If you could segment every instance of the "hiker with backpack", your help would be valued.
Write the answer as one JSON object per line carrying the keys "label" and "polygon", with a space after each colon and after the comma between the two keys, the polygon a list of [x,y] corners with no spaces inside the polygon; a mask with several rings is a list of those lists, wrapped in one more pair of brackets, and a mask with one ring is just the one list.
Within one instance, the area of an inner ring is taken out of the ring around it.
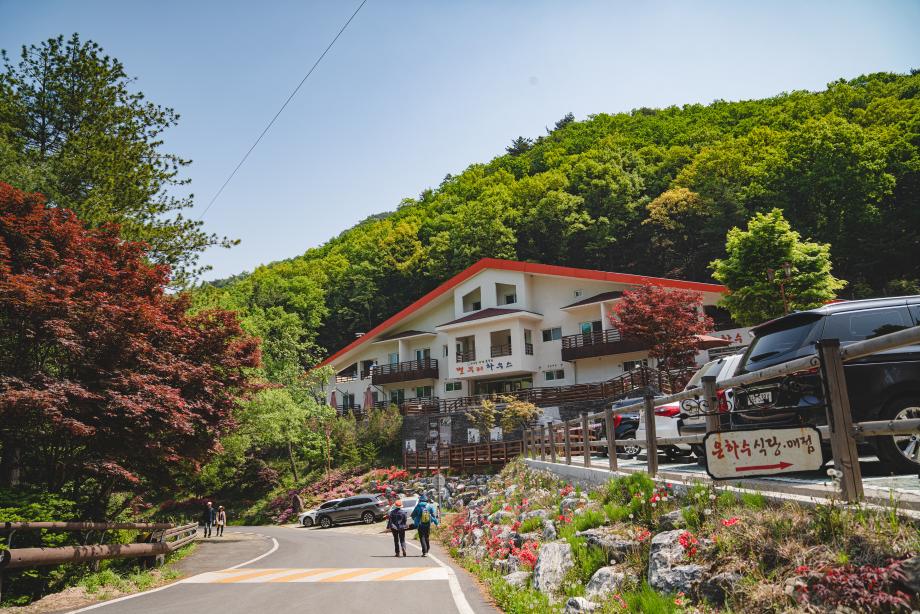
{"label": "hiker with backpack", "polygon": [[407,516],[403,508],[402,501],[397,500],[388,515],[387,529],[389,529],[393,535],[395,554],[396,558],[400,556],[400,548],[403,557],[407,557],[406,550],[405,534],[407,527]]}
{"label": "hiker with backpack", "polygon": [[421,495],[418,504],[412,514],[412,519],[417,529],[423,557],[427,555],[427,553],[430,549],[430,534],[431,522],[438,526],[439,522],[436,507],[429,503],[425,495]]}

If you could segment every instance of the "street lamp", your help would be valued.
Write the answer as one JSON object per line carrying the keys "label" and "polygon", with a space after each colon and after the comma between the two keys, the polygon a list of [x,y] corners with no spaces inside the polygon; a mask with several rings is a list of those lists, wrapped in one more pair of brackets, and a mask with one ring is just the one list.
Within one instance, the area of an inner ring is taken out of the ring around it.
{"label": "street lamp", "polygon": [[783,276],[777,277],[775,268],[767,268],[767,275],[768,279],[772,284],[775,280],[779,287],[784,307],[784,315],[789,313],[789,305],[785,290],[785,284],[792,278],[792,267],[791,263],[787,261],[782,264]]}

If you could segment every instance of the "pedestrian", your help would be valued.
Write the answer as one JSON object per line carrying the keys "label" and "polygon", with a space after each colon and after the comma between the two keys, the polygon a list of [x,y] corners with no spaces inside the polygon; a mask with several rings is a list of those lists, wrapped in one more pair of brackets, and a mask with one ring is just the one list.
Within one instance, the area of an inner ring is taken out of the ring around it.
{"label": "pedestrian", "polygon": [[211,537],[212,528],[216,520],[217,511],[214,508],[212,502],[208,501],[206,507],[202,513],[200,521],[204,528],[204,537],[207,538]]}
{"label": "pedestrian", "polygon": [[418,535],[422,550],[422,556],[425,557],[430,549],[430,533],[431,523],[438,525],[439,521],[435,507],[429,503],[425,495],[421,495],[418,504],[412,514],[412,519],[418,531]]}
{"label": "pedestrian", "polygon": [[407,557],[406,550],[405,536],[407,525],[407,516],[403,508],[402,501],[397,500],[388,515],[387,527],[393,535],[395,556],[400,557],[400,550],[403,557]]}
{"label": "pedestrian", "polygon": [[217,537],[221,537],[223,535],[224,527],[226,524],[226,514],[224,506],[219,506],[216,518]]}

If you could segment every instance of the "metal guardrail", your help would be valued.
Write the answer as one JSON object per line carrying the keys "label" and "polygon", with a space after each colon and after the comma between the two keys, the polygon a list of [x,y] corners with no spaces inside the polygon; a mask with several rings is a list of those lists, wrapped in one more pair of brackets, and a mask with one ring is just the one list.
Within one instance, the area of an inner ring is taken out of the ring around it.
{"label": "metal guardrail", "polygon": [[744,386],[805,371],[819,371],[824,386],[825,404],[828,409],[828,426],[818,427],[823,439],[830,440],[835,468],[843,473],[839,482],[842,497],[849,502],[863,498],[861,475],[855,437],[920,433],[920,419],[853,422],[843,368],[844,363],[898,347],[920,343],[920,325],[910,328],[840,347],[839,340],[830,339],[817,343],[817,353],[721,381],[716,385],[714,376],[705,376],[702,380],[703,388],[680,392],[657,398],[646,396],[642,402],[582,416],[580,420],[571,420],[524,431],[524,454],[532,458],[550,459],[556,463],[559,444],[555,432],[562,428],[566,464],[570,464],[574,444],[570,431],[578,427],[584,433],[590,433],[590,423],[602,419],[606,427],[606,438],[587,441],[588,452],[582,455],[586,467],[590,466],[592,448],[606,447],[611,472],[617,470],[615,429],[613,415],[642,412],[646,428],[646,441],[629,440],[630,444],[647,449],[647,471],[651,476],[657,473],[658,445],[702,444],[705,434],[660,439],[655,434],[654,407],[701,397],[700,408],[707,418],[707,433],[720,431],[719,417],[709,409],[718,407],[717,390]]}
{"label": "metal guardrail", "polygon": [[0,572],[9,569],[26,568],[71,563],[79,563],[107,559],[130,558],[151,558],[168,554],[195,540],[198,526],[196,522],[178,526],[166,523],[105,523],[83,522],[7,522],[1,526],[9,532],[20,530],[54,530],[69,531],[139,529],[156,529],[147,537],[147,543],[143,543],[73,546],[46,548],[41,547],[0,550]]}

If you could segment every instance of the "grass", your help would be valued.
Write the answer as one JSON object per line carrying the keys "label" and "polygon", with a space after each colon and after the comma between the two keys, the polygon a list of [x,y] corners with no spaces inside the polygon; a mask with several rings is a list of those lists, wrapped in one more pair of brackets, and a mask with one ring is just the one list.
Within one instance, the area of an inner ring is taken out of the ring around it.
{"label": "grass", "polygon": [[630,612],[640,612],[644,614],[667,614],[683,610],[675,602],[674,596],[660,594],[647,584],[644,581],[641,586],[635,591],[623,593],[621,596],[628,605]]}
{"label": "grass", "polygon": [[80,579],[77,585],[83,588],[88,594],[98,596],[101,600],[117,593],[132,593],[144,591],[177,578],[182,574],[171,566],[195,550],[196,544],[188,544],[169,556],[169,560],[163,567],[152,569],[144,569],[135,565],[124,571],[119,570],[114,567],[108,567],[97,572],[91,573]]}
{"label": "grass", "polygon": [[573,523],[577,531],[583,531],[605,525],[606,523],[606,518],[604,513],[598,510],[590,509],[579,514],[574,517]]}

